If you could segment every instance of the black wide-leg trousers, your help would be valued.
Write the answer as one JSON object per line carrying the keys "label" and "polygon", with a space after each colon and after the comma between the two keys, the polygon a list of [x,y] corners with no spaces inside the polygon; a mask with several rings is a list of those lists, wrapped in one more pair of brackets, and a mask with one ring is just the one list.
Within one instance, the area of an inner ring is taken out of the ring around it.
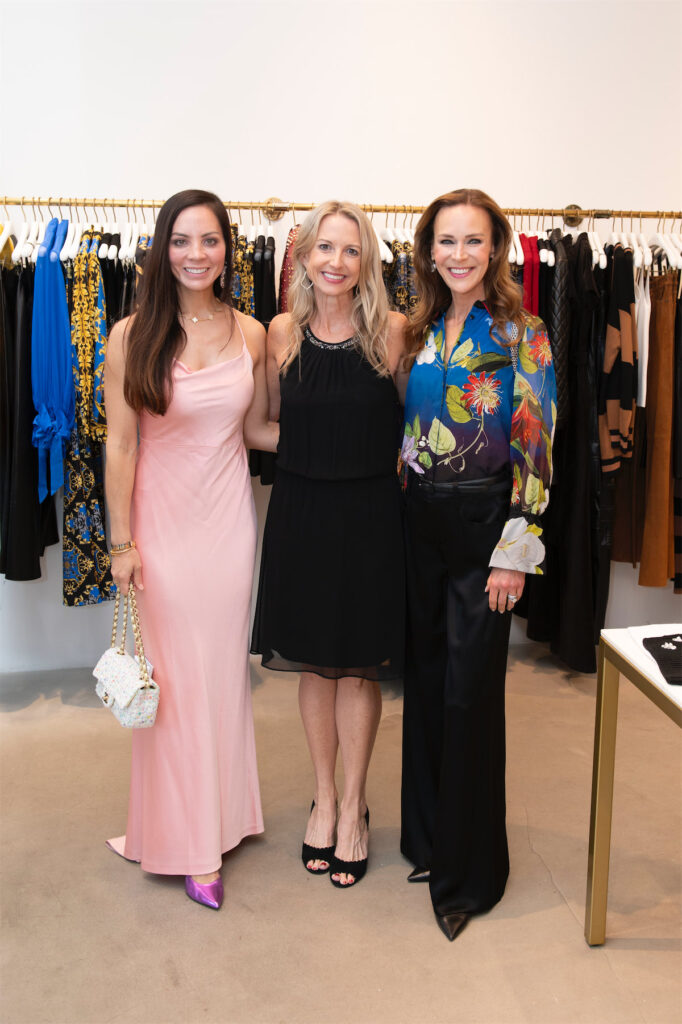
{"label": "black wide-leg trousers", "polygon": [[505,677],[511,613],[490,612],[486,590],[490,556],[500,536],[509,508],[510,482],[498,479],[465,484],[451,491],[429,491],[427,486],[408,485],[406,504],[406,559],[408,594],[408,653],[405,676],[403,748],[401,851],[413,864],[430,869],[430,890],[435,911],[440,914],[460,911],[485,912],[502,898],[509,870],[505,817]]}

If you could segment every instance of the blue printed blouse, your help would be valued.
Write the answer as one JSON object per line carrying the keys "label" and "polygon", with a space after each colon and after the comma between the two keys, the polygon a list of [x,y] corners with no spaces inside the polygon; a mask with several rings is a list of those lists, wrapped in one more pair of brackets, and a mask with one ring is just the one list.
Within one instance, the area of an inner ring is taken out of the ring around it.
{"label": "blue printed blouse", "polygon": [[491,555],[490,566],[542,574],[545,550],[538,518],[547,506],[552,470],[552,442],[556,413],[556,385],[550,345],[544,324],[537,318],[526,314],[526,326],[514,352],[493,327],[493,320],[484,303],[476,302],[467,318],[458,341],[444,366],[445,336],[444,314],[430,326],[424,347],[417,356],[410,375],[406,395],[404,432],[401,453],[401,470],[405,475],[412,472],[437,482],[475,479],[495,475],[509,468],[512,482],[509,514],[500,539]]}

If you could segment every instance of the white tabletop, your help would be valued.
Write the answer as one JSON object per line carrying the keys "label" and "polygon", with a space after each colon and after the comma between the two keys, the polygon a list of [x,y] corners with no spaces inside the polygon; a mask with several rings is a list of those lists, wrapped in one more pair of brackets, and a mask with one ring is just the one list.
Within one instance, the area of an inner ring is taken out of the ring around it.
{"label": "white tabletop", "polygon": [[682,709],[682,686],[675,686],[668,684],[659,669],[655,659],[643,646],[642,640],[647,637],[663,636],[673,634],[682,636],[682,623],[658,624],[615,629],[605,629],[601,631],[601,636],[640,672],[661,692],[672,702]]}

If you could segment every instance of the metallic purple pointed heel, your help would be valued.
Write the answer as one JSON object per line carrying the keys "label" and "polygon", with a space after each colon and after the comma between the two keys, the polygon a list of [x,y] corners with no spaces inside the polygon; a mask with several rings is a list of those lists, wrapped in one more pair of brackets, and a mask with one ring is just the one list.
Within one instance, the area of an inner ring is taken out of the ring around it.
{"label": "metallic purple pointed heel", "polygon": [[224,892],[222,879],[218,878],[209,883],[202,884],[197,882],[190,876],[185,876],[185,887],[187,895],[193,900],[198,903],[217,910],[221,907],[224,896]]}

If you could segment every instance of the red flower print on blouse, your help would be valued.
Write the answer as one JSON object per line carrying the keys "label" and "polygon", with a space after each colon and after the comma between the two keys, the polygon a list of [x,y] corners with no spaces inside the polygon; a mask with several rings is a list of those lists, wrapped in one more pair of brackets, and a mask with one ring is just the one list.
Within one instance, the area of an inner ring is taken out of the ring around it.
{"label": "red flower print on blouse", "polygon": [[469,393],[464,395],[464,402],[468,409],[474,408],[477,415],[494,412],[500,404],[500,397],[498,393],[501,385],[494,375],[481,372],[481,375],[470,374],[462,390]]}
{"label": "red flower print on blouse", "polygon": [[538,332],[533,338],[528,341],[528,346],[531,351],[531,356],[536,363],[543,367],[551,365],[552,361],[552,355],[550,343],[547,333],[543,332]]}
{"label": "red flower print on blouse", "polygon": [[527,451],[530,447],[538,444],[541,438],[542,420],[531,411],[527,394],[521,401],[512,416],[511,431],[511,440],[519,440],[523,449]]}

